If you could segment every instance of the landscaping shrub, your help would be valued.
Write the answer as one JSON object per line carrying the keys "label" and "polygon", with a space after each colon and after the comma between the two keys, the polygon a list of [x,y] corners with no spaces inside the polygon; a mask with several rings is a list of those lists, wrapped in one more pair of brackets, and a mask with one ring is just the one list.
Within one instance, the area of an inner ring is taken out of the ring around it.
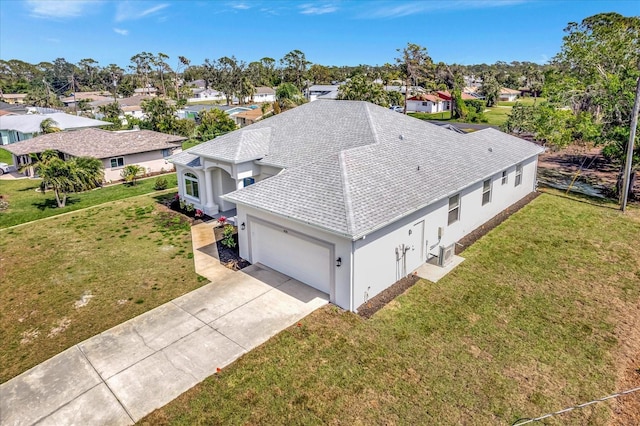
{"label": "landscaping shrub", "polygon": [[166,178],[164,177],[158,177],[155,181],[154,189],[157,190],[163,190],[167,189],[168,185],[168,182]]}
{"label": "landscaping shrub", "polygon": [[168,180],[164,177],[160,176],[161,177],[156,178],[154,185],[154,190],[158,190],[158,191],[167,189],[169,185],[169,184]]}
{"label": "landscaping shrub", "polygon": [[233,225],[227,225],[224,227],[223,234],[223,238],[221,242],[224,246],[230,248],[234,248],[236,247],[236,243],[233,235],[235,231],[235,229]]}

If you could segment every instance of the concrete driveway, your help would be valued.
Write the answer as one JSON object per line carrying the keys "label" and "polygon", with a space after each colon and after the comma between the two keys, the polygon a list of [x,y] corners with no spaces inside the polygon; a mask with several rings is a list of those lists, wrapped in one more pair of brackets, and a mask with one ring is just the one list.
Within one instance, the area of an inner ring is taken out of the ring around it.
{"label": "concrete driveway", "polygon": [[[217,280],[196,290],[76,345],[0,386],[0,425],[70,425],[87,424],[130,425],[170,401],[247,352],[328,302],[328,295],[259,264],[234,272],[207,261],[207,276]],[[209,257],[207,240],[194,238],[195,257],[203,261]]]}

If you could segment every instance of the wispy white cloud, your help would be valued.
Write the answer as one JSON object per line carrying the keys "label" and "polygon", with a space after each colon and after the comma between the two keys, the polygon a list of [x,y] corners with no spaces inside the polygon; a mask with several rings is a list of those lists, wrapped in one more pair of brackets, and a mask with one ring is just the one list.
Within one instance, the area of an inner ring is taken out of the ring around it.
{"label": "wispy white cloud", "polygon": [[118,28],[113,28],[113,31],[118,34],[123,36],[127,36],[129,34],[129,30]]}
{"label": "wispy white cloud", "polygon": [[368,18],[398,18],[418,14],[422,14],[434,11],[459,10],[462,9],[479,9],[505,7],[529,2],[532,0],[462,0],[440,1],[427,1],[423,0],[418,2],[406,2],[398,4],[397,2],[390,3],[386,2],[382,3],[377,3],[378,7],[365,12],[361,17]]}
{"label": "wispy white cloud", "polygon": [[68,18],[72,18],[81,16],[100,2],[95,0],[27,0],[25,4],[31,16],[39,18],[48,18],[53,19]]}
{"label": "wispy white cloud", "polygon": [[54,38],[43,38],[44,41],[51,43],[60,43],[61,41],[60,39]]}
{"label": "wispy white cloud", "polygon": [[304,4],[299,6],[300,12],[301,14],[310,15],[319,15],[332,13],[337,11],[338,7],[330,4],[320,5],[308,4]]}
{"label": "wispy white cloud", "polygon": [[116,11],[115,20],[116,22],[120,22],[130,20],[135,20],[151,16],[164,9],[170,6],[167,2],[146,8],[141,8],[140,5],[144,5],[146,3],[136,2],[127,2],[118,3]]}
{"label": "wispy white cloud", "polygon": [[248,4],[240,2],[236,2],[238,3],[232,3],[231,6],[233,9],[242,10],[246,10],[252,8]]}

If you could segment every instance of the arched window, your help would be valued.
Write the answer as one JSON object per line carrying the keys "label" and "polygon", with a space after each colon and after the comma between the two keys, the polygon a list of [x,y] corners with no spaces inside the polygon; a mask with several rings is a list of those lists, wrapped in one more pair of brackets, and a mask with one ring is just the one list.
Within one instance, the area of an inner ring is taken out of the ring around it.
{"label": "arched window", "polygon": [[186,195],[195,198],[199,199],[199,186],[198,177],[191,173],[187,173],[184,175],[185,189]]}

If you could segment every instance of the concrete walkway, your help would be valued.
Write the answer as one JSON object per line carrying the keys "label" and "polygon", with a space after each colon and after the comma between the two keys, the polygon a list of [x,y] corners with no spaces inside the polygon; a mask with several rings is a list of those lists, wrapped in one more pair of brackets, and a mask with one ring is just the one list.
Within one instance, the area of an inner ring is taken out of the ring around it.
{"label": "concrete walkway", "polygon": [[80,425],[130,425],[170,401],[247,352],[328,302],[327,295],[259,264],[235,273],[219,264],[213,238],[212,223],[192,227],[196,272],[212,280],[209,284],[78,344],[0,386],[0,425]]}

